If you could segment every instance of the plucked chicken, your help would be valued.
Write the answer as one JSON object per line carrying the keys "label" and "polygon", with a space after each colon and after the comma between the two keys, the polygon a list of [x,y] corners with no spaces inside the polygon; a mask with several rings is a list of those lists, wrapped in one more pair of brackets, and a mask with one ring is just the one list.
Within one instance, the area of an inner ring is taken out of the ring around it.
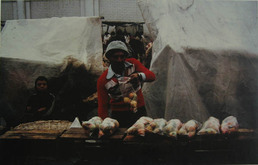
{"label": "plucked chicken", "polygon": [[86,130],[94,131],[98,129],[99,129],[100,124],[104,121],[100,118],[101,117],[96,116],[94,118],[93,116],[90,120],[86,121],[83,121],[82,124],[83,128],[88,129]]}
{"label": "plucked chicken", "polygon": [[220,132],[220,123],[218,119],[214,117],[211,116],[207,121],[205,121],[201,129],[198,133],[198,135],[213,134],[219,134]]}
{"label": "plucked chicken", "polygon": [[161,135],[163,135],[163,128],[166,126],[167,122],[166,120],[162,118],[157,118],[159,119],[155,119],[152,121],[150,123],[146,128],[147,131],[150,132]]}
{"label": "plucked chicken", "polygon": [[152,120],[153,122],[153,119],[149,117],[144,116],[142,117],[135,122],[131,127],[127,129],[127,133],[131,135],[136,135],[145,136],[145,128],[149,125]]}
{"label": "plucked chicken", "polygon": [[178,134],[181,135],[187,135],[189,137],[193,137],[196,133],[196,132],[200,126],[201,125],[198,121],[191,119],[193,120],[190,120],[182,125],[183,126],[179,129]]}
{"label": "plucked chicken", "polygon": [[232,116],[229,116],[225,118],[222,122],[221,126],[221,130],[223,134],[234,132],[236,132],[238,130],[239,126],[238,122],[236,117]]}
{"label": "plucked chicken", "polygon": [[119,122],[116,120],[108,117],[106,118],[105,118],[103,122],[100,124],[99,129],[99,138],[105,135],[106,136],[112,135],[119,127]]}
{"label": "plucked chicken", "polygon": [[166,126],[163,128],[163,132],[166,136],[171,137],[177,138],[175,137],[177,137],[177,133],[182,126],[182,122],[178,119],[172,119],[168,121]]}

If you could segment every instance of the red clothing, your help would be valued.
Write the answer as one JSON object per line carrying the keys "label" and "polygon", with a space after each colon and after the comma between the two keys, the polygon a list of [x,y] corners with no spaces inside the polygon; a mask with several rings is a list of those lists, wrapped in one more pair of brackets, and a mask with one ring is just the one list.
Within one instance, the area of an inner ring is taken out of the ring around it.
{"label": "red clothing", "polygon": [[[110,98],[110,96],[112,88],[118,84],[118,81],[115,75],[110,78],[109,79],[108,72],[108,68],[99,78],[97,82],[98,100],[98,115],[103,119],[107,117],[108,116],[108,112],[109,104],[112,111],[130,111],[130,107],[129,105],[124,103],[123,99],[118,99]],[[146,77],[145,82],[146,80],[146,82],[155,80],[155,74],[146,68],[137,60],[133,58],[129,58],[129,59],[124,60],[132,64],[131,66],[126,68],[125,72],[125,76],[130,76],[130,74],[135,73],[144,73]],[[141,89],[137,91],[137,107],[141,107],[145,105],[143,95]]]}

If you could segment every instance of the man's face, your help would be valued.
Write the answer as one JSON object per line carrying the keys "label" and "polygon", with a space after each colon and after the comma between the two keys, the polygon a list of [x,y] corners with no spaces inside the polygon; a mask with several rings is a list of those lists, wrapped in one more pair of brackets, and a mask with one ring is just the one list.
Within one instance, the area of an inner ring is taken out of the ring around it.
{"label": "man's face", "polygon": [[125,60],[125,53],[122,51],[116,51],[118,52],[114,52],[110,57],[109,60],[113,71],[118,74],[122,74],[123,70],[124,72],[125,66],[124,64]]}
{"label": "man's face", "polygon": [[125,55],[123,51],[117,51],[119,52],[115,52],[115,53],[111,55],[109,59],[111,63],[118,63],[126,61],[125,60]]}
{"label": "man's face", "polygon": [[48,87],[47,86],[47,82],[44,80],[38,80],[36,83],[36,87],[37,91],[44,92],[42,91],[46,91]]}

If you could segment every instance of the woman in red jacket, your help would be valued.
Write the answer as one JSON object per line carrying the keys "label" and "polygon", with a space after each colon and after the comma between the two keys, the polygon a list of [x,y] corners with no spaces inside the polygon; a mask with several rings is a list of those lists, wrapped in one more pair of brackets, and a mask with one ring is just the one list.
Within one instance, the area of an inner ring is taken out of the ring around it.
{"label": "woman in red jacket", "polygon": [[[141,90],[141,86],[142,82],[150,82],[155,80],[155,76],[153,72],[144,67],[139,61],[133,58],[126,58],[128,54],[128,50],[126,46],[123,42],[119,41],[112,41],[108,46],[106,50],[105,56],[110,61],[110,65],[108,69],[100,76],[97,83],[98,99],[98,115],[103,119],[109,116],[109,109],[111,109],[111,118],[117,119],[121,127],[129,127],[135,123],[141,116],[146,116],[146,112],[144,100],[143,95]],[[137,111],[132,111],[130,104],[124,102],[124,98],[125,94],[124,92],[129,90],[123,87],[131,85],[137,95]],[[126,79],[125,78],[129,79],[129,81],[126,85],[122,84],[120,80]]]}

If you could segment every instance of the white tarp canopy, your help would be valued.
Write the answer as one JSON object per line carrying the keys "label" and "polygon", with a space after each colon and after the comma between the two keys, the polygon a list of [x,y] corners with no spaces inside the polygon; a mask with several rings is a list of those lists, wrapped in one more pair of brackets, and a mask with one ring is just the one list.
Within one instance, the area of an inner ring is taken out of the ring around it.
{"label": "white tarp canopy", "polygon": [[176,51],[182,51],[184,47],[189,47],[210,49],[214,50],[223,49],[246,50],[252,53],[258,53],[258,26],[257,19],[258,15],[257,6],[258,1],[237,1],[215,0],[163,0],[159,1],[151,0],[139,0],[138,3],[143,14],[144,19],[153,37],[159,39],[159,47],[164,47],[168,44]]}
{"label": "white tarp canopy", "polygon": [[88,69],[97,74],[101,74],[102,70],[102,52],[101,29],[101,22],[99,17],[64,17],[60,18],[54,17],[47,19],[34,19],[12,20],[6,21],[6,24],[2,32],[2,40],[0,52],[0,57],[13,58],[56,64],[62,64],[67,57],[74,58],[84,63]]}
{"label": "white tarp canopy", "polygon": [[143,15],[146,24],[154,40],[152,64],[150,69],[156,74],[157,79],[152,83],[145,83],[143,89],[148,115],[154,118],[163,117],[167,119],[178,118],[185,122],[191,119],[195,119],[202,122],[206,120],[209,116],[215,116],[221,120],[230,115],[234,115],[238,118],[241,127],[257,127],[258,91],[258,35],[257,12],[257,1],[235,1],[181,0],[163,0],[159,1],[153,0],[139,0],[138,3]]}
{"label": "white tarp canopy", "polygon": [[78,113],[87,112],[87,106],[81,101],[96,91],[96,79],[103,72],[102,56],[101,21],[99,17],[72,17],[54,18],[46,19],[35,19],[13,20],[7,21],[5,26],[2,32],[0,54],[0,73],[1,77],[0,82],[0,117],[4,117],[7,122],[18,122],[23,115],[28,98],[34,92],[34,82],[38,76],[43,76],[48,77],[51,91],[56,97],[56,115],[74,118]]}

